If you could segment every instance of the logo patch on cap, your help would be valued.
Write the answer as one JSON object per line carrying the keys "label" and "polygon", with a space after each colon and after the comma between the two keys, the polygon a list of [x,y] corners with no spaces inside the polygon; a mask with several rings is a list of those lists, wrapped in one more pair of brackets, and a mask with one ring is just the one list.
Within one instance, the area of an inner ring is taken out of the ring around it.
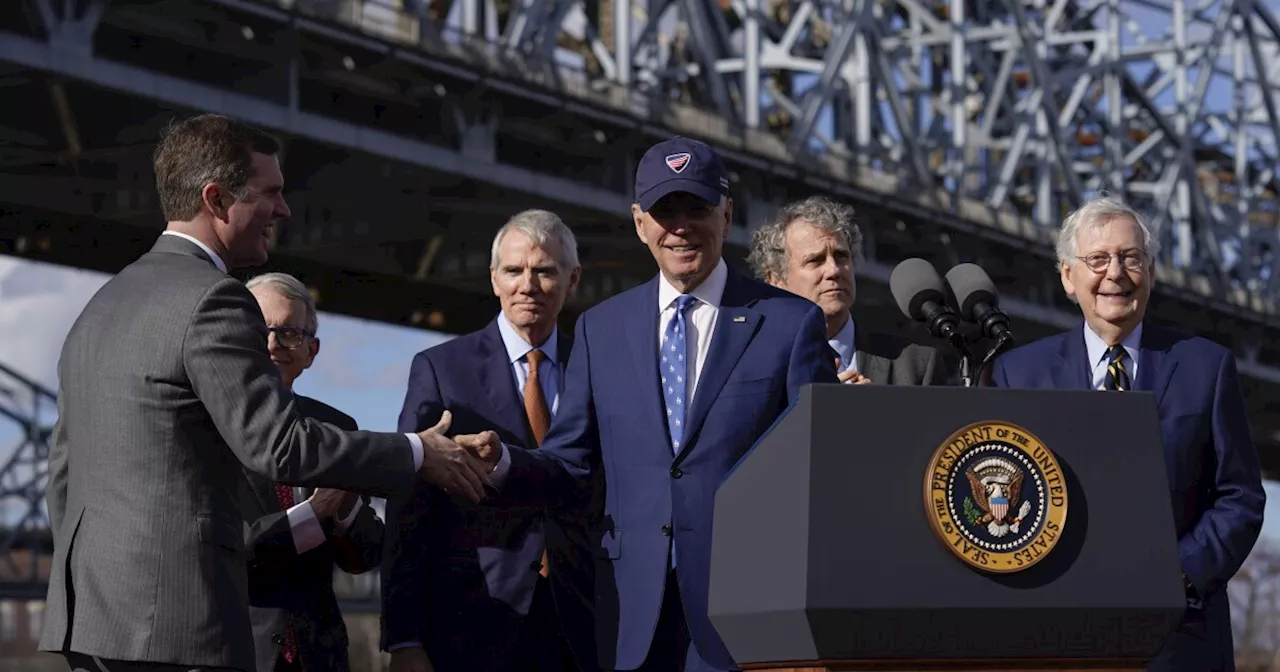
{"label": "logo patch on cap", "polygon": [[684,152],[668,155],[665,159],[667,166],[675,173],[681,173],[688,165],[691,159],[691,153]]}

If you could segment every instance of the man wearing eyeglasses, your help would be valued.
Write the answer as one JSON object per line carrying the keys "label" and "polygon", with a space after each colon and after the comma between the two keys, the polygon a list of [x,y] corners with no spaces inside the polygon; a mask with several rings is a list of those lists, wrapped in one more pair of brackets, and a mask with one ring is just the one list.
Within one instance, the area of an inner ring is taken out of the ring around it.
{"label": "man wearing eyeglasses", "polygon": [[1066,293],[1079,305],[1085,321],[1079,328],[1013,350],[995,361],[991,382],[998,387],[1153,391],[1155,395],[1168,469],[1174,517],[1187,600],[1184,618],[1148,669],[1155,670],[1234,670],[1233,651],[1227,584],[1249,554],[1260,532],[1265,500],[1258,457],[1252,440],[1235,360],[1229,350],[1206,339],[1177,332],[1144,319],[1153,283],[1158,242],[1144,218],[1115,197],[1100,197],[1086,203],[1064,221],[1057,247],[1061,280]]}
{"label": "man wearing eyeglasses", "polygon": [[[240,503],[245,521],[245,545],[248,564],[250,611],[256,655],[256,672],[316,671],[343,672],[349,669],[346,631],[332,585],[334,566],[354,575],[366,572],[380,565],[384,525],[366,499],[356,494],[328,488],[309,490],[275,483],[246,469]],[[300,280],[281,272],[255,276],[246,285],[261,307],[268,330],[268,350],[286,388],[292,390],[295,381],[312,364],[320,349],[315,301]],[[295,394],[300,414],[351,431],[358,429],[353,418],[319,401]]]}

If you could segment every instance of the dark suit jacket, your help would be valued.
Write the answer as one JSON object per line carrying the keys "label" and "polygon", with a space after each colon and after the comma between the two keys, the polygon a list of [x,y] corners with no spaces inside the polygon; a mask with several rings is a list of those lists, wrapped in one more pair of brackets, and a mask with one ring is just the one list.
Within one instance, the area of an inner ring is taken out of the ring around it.
{"label": "dark suit jacket", "polygon": [[[423,644],[439,672],[505,669],[533,596],[545,540],[548,548],[553,594],[562,625],[576,655],[589,662],[594,659],[591,618],[590,554],[585,541],[585,496],[555,521],[546,521],[543,508],[535,506],[500,507],[474,506],[425,484],[415,489],[411,501],[388,503],[388,547],[384,569],[383,646],[388,647],[413,640]],[[532,434],[513,377],[511,364],[495,320],[482,329],[418,353],[413,360],[400,428],[427,428],[437,423],[444,409],[452,411],[450,434],[470,434],[492,429],[511,445],[533,446]],[[558,414],[567,412],[564,369],[573,342],[561,329],[556,351],[562,381]]]}
{"label": "dark suit jacket", "polygon": [[[1234,669],[1227,584],[1251,551],[1260,532],[1265,501],[1260,466],[1252,438],[1235,361],[1230,351],[1204,338],[1187,335],[1147,322],[1142,333],[1135,390],[1154,392],[1157,404],[1182,569],[1205,605],[1202,609],[1188,609],[1183,621],[1149,669],[1198,671]],[[991,378],[994,386],[1018,388],[1091,389],[1091,376],[1082,325],[1073,331],[1044,339],[1010,351],[996,360]]]}
{"label": "dark suit jacket", "polygon": [[[349,668],[347,631],[333,589],[334,565],[347,573],[360,574],[379,566],[383,545],[383,524],[366,498],[346,531],[339,533],[330,519],[322,522],[328,541],[299,555],[285,510],[281,510],[274,483],[245,469],[241,502],[245,520],[245,544],[248,560],[250,615],[253,626],[258,672],[272,672],[282,647],[286,616],[292,619],[302,669],[318,672],[346,672]],[[296,398],[300,414],[352,432],[359,428],[353,418],[324,403],[300,395]]]}
{"label": "dark suit jacket", "polygon": [[876,385],[915,386],[932,386],[948,384],[949,378],[945,361],[937,348],[915,343],[895,334],[872,332],[862,329],[855,323],[854,335],[855,345],[855,359],[858,371]]}
{"label": "dark suit jacket", "polygon": [[811,382],[837,383],[821,309],[809,301],[746,276],[730,267],[710,347],[687,419],[681,450],[672,451],[658,375],[658,278],[610,298],[585,312],[579,319],[559,412],[541,450],[510,449],[510,467],[502,484],[502,498],[555,506],[602,465],[605,476],[605,511],[596,552],[596,615],[599,662],[604,669],[633,669],[644,661],[653,639],[667,577],[668,559],[674,533],[680,592],[691,638],[701,658],[720,670],[735,666],[707,615],[711,534],[715,490],[724,476],[797,397],[801,388]]}
{"label": "dark suit jacket", "polygon": [[47,498],[55,546],[40,650],[69,651],[111,659],[248,670],[254,667],[242,518],[238,498],[242,466],[273,481],[299,485],[339,487],[381,496],[410,488],[416,479],[408,439],[398,434],[348,433],[303,417],[268,356],[266,327],[257,302],[243,284],[219,270],[196,244],[175,236],[161,235],[151,250],[107,282],[88,303],[65,340],[59,364],[59,417],[52,440]]}

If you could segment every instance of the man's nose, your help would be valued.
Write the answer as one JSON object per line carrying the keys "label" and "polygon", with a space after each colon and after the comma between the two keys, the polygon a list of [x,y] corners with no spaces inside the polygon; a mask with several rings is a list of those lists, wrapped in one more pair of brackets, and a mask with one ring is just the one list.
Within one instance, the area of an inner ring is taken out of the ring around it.
{"label": "man's nose", "polygon": [[1106,272],[1106,278],[1113,281],[1118,281],[1125,273],[1123,266],[1123,261],[1121,257],[1117,255],[1113,255],[1109,261]]}
{"label": "man's nose", "polygon": [[277,207],[273,213],[277,219],[284,219],[291,216],[291,211],[286,201],[283,196],[281,196]]}

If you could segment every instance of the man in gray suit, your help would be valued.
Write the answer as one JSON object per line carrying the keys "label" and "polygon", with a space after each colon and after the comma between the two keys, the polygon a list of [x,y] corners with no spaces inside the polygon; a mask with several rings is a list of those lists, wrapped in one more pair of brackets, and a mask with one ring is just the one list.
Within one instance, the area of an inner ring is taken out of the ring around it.
{"label": "man in gray suit", "polygon": [[242,466],[276,483],[345,489],[382,497],[411,489],[416,471],[428,482],[477,502],[482,498],[488,469],[442,434],[451,422],[446,415],[437,426],[417,434],[345,432],[302,416],[267,352],[267,328],[254,296],[225,270],[264,263],[273,222],[288,215],[274,137],[225,117],[204,114],[171,127],[154,154],[158,193],[169,225],[150,251],[116,275],[89,302],[67,336],[59,363],[59,417],[52,443],[47,497],[55,548],[40,650],[62,653],[73,669],[107,670],[253,669],[254,651],[248,608],[243,522],[237,500]]}
{"label": "man in gray suit", "polygon": [[811,300],[822,308],[826,317],[827,333],[841,381],[852,384],[944,385],[947,378],[942,356],[936,348],[913,343],[897,335],[871,332],[857,326],[851,314],[856,295],[854,265],[861,256],[862,236],[851,207],[821,196],[814,196],[785,206],[771,224],[759,228],[752,235],[749,261],[758,277],[775,286]]}

